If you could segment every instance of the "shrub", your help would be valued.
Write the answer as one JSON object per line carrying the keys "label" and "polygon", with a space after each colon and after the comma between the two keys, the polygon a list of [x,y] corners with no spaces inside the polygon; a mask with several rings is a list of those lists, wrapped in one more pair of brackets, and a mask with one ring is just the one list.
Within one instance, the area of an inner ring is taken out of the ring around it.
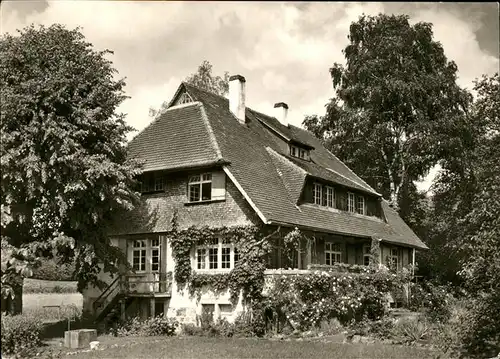
{"label": "shrub", "polygon": [[216,327],[217,331],[221,337],[233,337],[235,330],[235,326],[233,323],[229,323],[224,317],[217,322]]}
{"label": "shrub", "polygon": [[173,336],[178,326],[177,321],[167,318],[161,315],[143,320],[137,317],[136,317],[118,326],[113,332],[114,335],[119,336]]}
{"label": "shrub", "polygon": [[337,318],[333,318],[332,319],[326,320],[322,320],[319,325],[318,330],[319,328],[319,332],[323,333],[323,335],[334,335],[339,333],[343,331],[345,329],[344,328]]}
{"label": "shrub", "polygon": [[397,341],[401,343],[413,344],[429,338],[431,327],[425,318],[406,317],[408,318],[402,318],[395,322],[394,326],[392,330],[392,337]]}
{"label": "shrub", "polygon": [[41,265],[33,271],[33,278],[42,280],[55,281],[73,281],[74,279],[73,272],[74,274],[75,267],[73,263],[63,264],[58,263],[56,259],[48,259],[43,261]]}
{"label": "shrub", "polygon": [[464,350],[468,353],[477,356],[481,355],[485,357],[492,357],[500,353],[500,289],[492,290],[492,293],[478,295],[469,302],[467,306],[468,312],[465,318],[460,322],[459,329]]}
{"label": "shrub", "polygon": [[234,323],[234,335],[242,337],[263,337],[266,331],[266,325],[263,316],[258,311],[258,314],[253,316],[248,312],[243,313],[239,314]]}
{"label": "shrub", "polygon": [[2,355],[16,354],[20,356],[26,356],[30,357],[34,349],[42,344],[41,333],[43,328],[42,323],[40,320],[32,316],[24,315],[23,314],[14,316],[6,315],[2,313],[1,318],[1,351]]}
{"label": "shrub", "polygon": [[24,280],[23,289],[23,293],[26,294],[54,293],[77,293],[77,282],[62,282],[41,280],[28,278]]}
{"label": "shrub", "polygon": [[411,287],[410,304],[410,309],[420,311],[424,310],[430,319],[434,321],[445,322],[450,316],[450,301],[452,298],[449,293],[449,289],[445,286],[436,286],[430,282],[423,282],[418,284],[412,283]]}
{"label": "shrub", "polygon": [[182,324],[182,334],[188,336],[203,336],[204,334],[204,332],[202,328],[194,324],[188,323],[184,323],[186,324]]}
{"label": "shrub", "polygon": [[385,317],[380,320],[371,322],[369,326],[369,334],[379,339],[388,339],[392,337],[395,323],[393,319]]}

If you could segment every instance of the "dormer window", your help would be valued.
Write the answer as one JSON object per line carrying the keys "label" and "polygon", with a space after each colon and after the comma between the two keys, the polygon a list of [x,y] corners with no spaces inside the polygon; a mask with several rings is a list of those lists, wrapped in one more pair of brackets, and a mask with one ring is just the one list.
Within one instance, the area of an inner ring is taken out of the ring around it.
{"label": "dormer window", "polygon": [[322,185],[318,183],[314,183],[313,194],[313,199],[314,203],[318,205],[322,205]]}
{"label": "dormer window", "polygon": [[300,158],[305,160],[309,160],[309,151],[299,147],[298,146],[290,145],[290,155],[294,157]]}
{"label": "dormer window", "polygon": [[363,196],[359,195],[356,198],[356,212],[359,214],[365,215],[366,213],[365,200]]}
{"label": "dormer window", "polygon": [[354,193],[350,192],[348,192],[348,207],[347,205],[348,212],[355,213],[355,197]]}

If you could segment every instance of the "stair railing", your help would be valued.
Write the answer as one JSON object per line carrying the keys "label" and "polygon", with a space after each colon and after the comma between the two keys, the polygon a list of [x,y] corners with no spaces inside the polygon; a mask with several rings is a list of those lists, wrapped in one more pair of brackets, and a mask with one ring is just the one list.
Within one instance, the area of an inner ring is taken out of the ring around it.
{"label": "stair railing", "polygon": [[119,274],[112,282],[99,296],[93,303],[93,307],[94,313],[97,316],[106,308],[106,303],[111,301],[117,294],[121,292],[122,288],[122,278]]}

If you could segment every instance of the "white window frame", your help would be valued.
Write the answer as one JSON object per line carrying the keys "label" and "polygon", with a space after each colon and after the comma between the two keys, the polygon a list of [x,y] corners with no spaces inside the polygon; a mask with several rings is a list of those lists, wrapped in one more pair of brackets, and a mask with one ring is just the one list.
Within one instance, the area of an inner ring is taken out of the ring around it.
{"label": "white window frame", "polygon": [[336,199],[335,190],[333,187],[329,186],[325,186],[326,194],[326,200],[325,204],[327,207],[334,208],[336,207],[335,204]]}
{"label": "white window frame", "polygon": [[348,212],[355,213],[356,209],[355,204],[355,197],[354,193],[350,192],[348,192],[348,199],[347,208]]}
{"label": "white window frame", "polygon": [[316,183],[316,181],[313,185],[313,200],[314,204],[318,205],[322,205],[323,187],[320,183]]}
{"label": "white window frame", "polygon": [[[212,173],[203,173],[201,174],[193,175],[189,177],[188,184],[188,188],[187,192],[188,202],[193,203],[207,201],[212,201]],[[203,199],[202,195],[203,191],[203,184],[208,184],[206,183],[210,183],[210,199]],[[191,193],[191,188],[195,188],[193,187],[198,187],[198,199],[192,200]],[[195,179],[198,178],[198,180]]]}
{"label": "white window frame", "polygon": [[[199,271],[228,271],[232,270],[239,259],[239,255],[237,250],[234,245],[226,240],[219,238],[216,243],[205,244],[201,246],[196,246],[195,251],[194,270]],[[229,268],[223,268],[222,253],[223,248],[230,250],[229,257],[230,255]],[[217,268],[210,268],[210,249],[217,249]],[[204,251],[203,257],[200,261],[200,251]]]}
{"label": "white window frame", "polygon": [[[325,250],[324,248],[325,256],[325,264],[327,265],[332,266],[336,263],[343,263],[343,247],[341,243],[326,241],[325,244]],[[328,262],[328,256],[330,259],[330,263],[326,263]]]}
{"label": "white window frame", "polygon": [[[132,246],[131,255],[132,267],[136,273],[145,273],[147,272],[156,273],[160,272],[161,266],[161,242],[159,237],[157,238],[143,238],[137,239],[133,241]],[[137,253],[139,260],[137,268],[134,263],[134,258]],[[152,263],[155,256],[157,259],[157,263]],[[157,268],[155,269],[152,267],[157,264]],[[156,250],[157,255],[153,255]],[[143,267],[145,269],[140,269]]]}
{"label": "white window frame", "polygon": [[[136,273],[142,273],[146,272],[147,268],[147,239],[140,239],[138,240],[134,240],[133,244],[132,255],[132,266]],[[134,258],[135,260],[135,256],[137,252],[138,253],[139,263],[138,261],[138,266],[136,269]],[[143,267],[145,269],[140,269]]]}
{"label": "white window frame", "polygon": [[304,149],[300,147],[292,145],[290,145],[290,155],[293,157],[299,158],[307,160],[309,159],[309,150]]}
{"label": "white window frame", "polygon": [[[356,213],[363,215],[366,215],[366,204],[364,196],[359,195],[357,196],[356,197]],[[360,205],[361,202],[361,207]],[[361,208],[361,212],[360,210]]]}
{"label": "white window frame", "polygon": [[[151,272],[155,273],[160,271],[161,261],[161,252],[160,239],[158,238],[152,238],[149,243],[150,245],[149,249],[151,262]],[[157,262],[158,263],[154,263],[153,258],[154,258],[157,257]],[[158,268],[154,270],[153,265],[157,264]],[[153,255],[153,251],[157,251],[157,255]]]}

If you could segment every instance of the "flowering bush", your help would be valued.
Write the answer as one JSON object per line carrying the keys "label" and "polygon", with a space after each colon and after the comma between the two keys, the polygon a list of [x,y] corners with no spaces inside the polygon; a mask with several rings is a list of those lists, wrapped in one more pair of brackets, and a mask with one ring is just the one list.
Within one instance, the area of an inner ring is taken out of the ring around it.
{"label": "flowering bush", "polygon": [[398,275],[391,273],[373,273],[353,274],[326,272],[322,271],[304,275],[286,276],[286,275],[275,277],[266,302],[267,309],[279,314],[284,314],[290,323],[295,329],[306,330],[318,325],[323,319],[337,318],[343,323],[353,320],[360,320],[364,317],[373,320],[381,318],[386,312],[386,295],[399,286],[402,280]]}
{"label": "flowering bush", "polygon": [[410,298],[410,309],[419,311],[426,310],[429,317],[435,321],[446,321],[450,315],[450,307],[449,302],[451,298],[448,289],[444,286],[436,286],[429,282],[424,282],[422,283],[412,283],[410,290],[411,291]]}

